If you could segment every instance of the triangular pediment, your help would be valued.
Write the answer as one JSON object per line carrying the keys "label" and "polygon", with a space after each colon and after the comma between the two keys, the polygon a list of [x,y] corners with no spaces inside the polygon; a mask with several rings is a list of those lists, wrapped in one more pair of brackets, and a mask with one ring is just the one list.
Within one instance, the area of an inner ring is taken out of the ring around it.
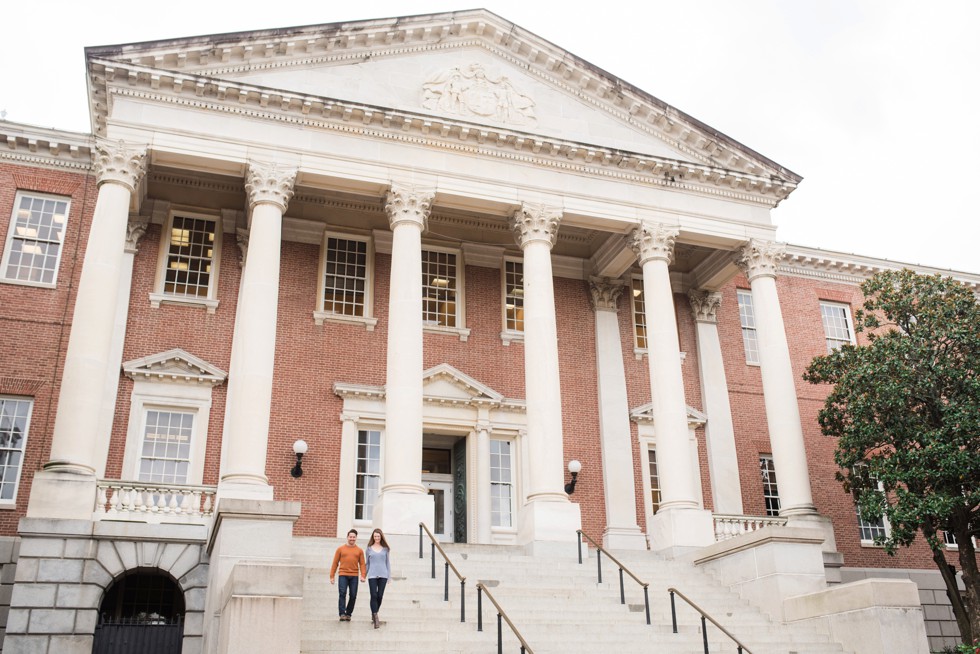
{"label": "triangular pediment", "polygon": [[499,403],[504,399],[503,395],[448,364],[441,364],[423,372],[423,395],[427,401],[458,401],[462,402],[483,401]]}
{"label": "triangular pediment", "polygon": [[[653,424],[654,420],[652,403],[647,403],[631,410],[630,415],[631,420],[638,423],[646,423]],[[707,421],[707,415],[687,405],[686,409],[687,415],[687,419],[689,426],[699,426],[704,425]]]}
{"label": "triangular pediment", "polygon": [[213,365],[181,349],[178,348],[123,363],[123,369],[127,377],[135,380],[218,385],[227,378],[227,373]]}
{"label": "triangular pediment", "polygon": [[153,91],[295,114],[298,121],[345,121],[379,130],[418,132],[429,138],[473,142],[490,147],[581,161],[592,166],[609,166],[667,179],[744,189],[780,198],[792,191],[800,177],[667,104],[541,38],[483,9],[450,13],[238,33],[86,49],[92,83],[92,104],[96,131],[104,130],[109,106],[107,85],[145,86]]}

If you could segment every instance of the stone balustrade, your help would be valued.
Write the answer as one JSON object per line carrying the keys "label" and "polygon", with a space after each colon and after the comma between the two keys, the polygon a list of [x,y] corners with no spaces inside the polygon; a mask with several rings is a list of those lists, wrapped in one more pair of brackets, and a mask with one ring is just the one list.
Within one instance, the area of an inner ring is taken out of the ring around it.
{"label": "stone balustrade", "polygon": [[97,498],[93,518],[97,520],[123,520],[154,523],[173,522],[192,524],[205,524],[212,518],[217,487],[168,484],[157,484],[100,480],[98,484]]}
{"label": "stone balustrade", "polygon": [[786,526],[786,518],[771,516],[754,516],[713,514],[715,540],[718,542],[725,541],[743,534],[750,533],[766,526]]}

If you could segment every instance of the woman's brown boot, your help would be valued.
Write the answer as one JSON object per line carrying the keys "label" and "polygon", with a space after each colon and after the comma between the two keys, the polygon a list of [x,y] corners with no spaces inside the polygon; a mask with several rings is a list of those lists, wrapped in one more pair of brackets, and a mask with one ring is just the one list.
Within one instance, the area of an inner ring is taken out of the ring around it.
{"label": "woman's brown boot", "polygon": [[379,618],[377,613],[373,613],[372,615],[373,625],[376,630],[380,627],[380,623]]}

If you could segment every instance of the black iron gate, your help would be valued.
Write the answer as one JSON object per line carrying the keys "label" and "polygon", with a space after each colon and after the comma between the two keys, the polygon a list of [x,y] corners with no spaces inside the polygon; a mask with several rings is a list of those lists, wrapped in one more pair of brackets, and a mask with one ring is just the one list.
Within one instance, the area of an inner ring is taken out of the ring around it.
{"label": "black iron gate", "polygon": [[150,621],[139,618],[124,618],[101,620],[95,628],[93,654],[180,654],[184,627],[181,615],[170,621],[160,620]]}

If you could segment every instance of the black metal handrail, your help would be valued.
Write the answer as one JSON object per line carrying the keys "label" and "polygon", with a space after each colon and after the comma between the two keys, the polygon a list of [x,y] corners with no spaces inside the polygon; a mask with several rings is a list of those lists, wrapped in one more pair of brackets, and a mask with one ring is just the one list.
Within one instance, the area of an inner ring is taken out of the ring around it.
{"label": "black metal handrail", "polygon": [[602,554],[604,554],[619,567],[619,580],[621,600],[621,604],[625,604],[624,573],[627,574],[642,587],[644,596],[646,622],[647,626],[651,624],[649,599],[648,583],[643,581],[589,536],[580,529],[576,531],[578,538],[578,560],[579,564],[583,564],[582,549],[582,538],[587,539],[595,548],[597,552],[597,561],[598,583],[602,583]]}
{"label": "black metal handrail", "polygon": [[674,594],[679,596],[700,614],[701,618],[701,626],[704,654],[709,654],[708,642],[706,630],[706,619],[714,625],[723,633],[737,645],[737,654],[751,654],[753,653],[732,634],[690,599],[675,588],[671,587],[667,589],[670,595],[673,634],[678,633]]}
{"label": "black metal handrail", "polygon": [[444,586],[444,601],[449,601],[449,570],[452,570],[460,582],[460,622],[465,622],[465,583],[466,579],[452,563],[446,553],[438,543],[436,538],[426,525],[420,522],[419,525],[419,558],[424,559],[423,548],[423,532],[428,535],[431,542],[431,578],[435,579],[436,575],[435,570],[435,553],[437,549],[444,560],[445,579]]}
{"label": "black metal handrail", "polygon": [[502,654],[502,622],[505,621],[519,641],[521,645],[520,650],[521,654],[533,654],[533,651],[527,643],[519,631],[487,588],[482,582],[477,582],[477,593],[478,631],[482,632],[482,593],[486,593],[488,598],[497,610],[497,650],[498,654]]}

